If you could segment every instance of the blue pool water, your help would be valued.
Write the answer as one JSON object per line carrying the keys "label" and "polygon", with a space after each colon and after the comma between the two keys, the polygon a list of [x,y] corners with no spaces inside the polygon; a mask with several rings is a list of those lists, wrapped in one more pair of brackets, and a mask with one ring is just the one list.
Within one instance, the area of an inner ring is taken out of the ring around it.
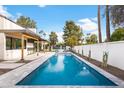
{"label": "blue pool water", "polygon": [[16,85],[72,85],[89,86],[116,86],[116,84],[115,84],[111,81],[105,77],[89,66],[74,56],[70,54],[58,54],[60,55],[55,55],[48,59],[45,63],[40,66],[25,78]]}

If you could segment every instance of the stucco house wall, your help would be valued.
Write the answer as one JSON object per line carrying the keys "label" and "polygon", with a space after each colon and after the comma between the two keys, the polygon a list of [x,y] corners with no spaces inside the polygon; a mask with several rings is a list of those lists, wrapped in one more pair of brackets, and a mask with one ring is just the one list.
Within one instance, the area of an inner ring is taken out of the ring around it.
{"label": "stucco house wall", "polygon": [[4,33],[0,33],[0,60],[3,60],[4,59],[5,51],[5,34]]}

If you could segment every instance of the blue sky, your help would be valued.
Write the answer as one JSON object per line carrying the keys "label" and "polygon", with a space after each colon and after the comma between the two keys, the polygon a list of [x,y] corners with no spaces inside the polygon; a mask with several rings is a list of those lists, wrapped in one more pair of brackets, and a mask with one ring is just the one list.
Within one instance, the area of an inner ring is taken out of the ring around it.
{"label": "blue sky", "polygon": [[[75,5],[67,5],[69,6],[63,5],[53,5],[49,6],[41,5],[42,6],[38,5],[34,6],[28,5],[27,6],[21,5],[10,5],[8,6],[0,6],[0,10],[3,12],[0,12],[0,13],[5,15],[15,21],[16,21],[17,18],[22,15],[27,16],[36,21],[37,23],[37,27],[38,31],[43,30],[44,30],[47,35],[45,38],[48,39],[49,34],[51,31],[55,31],[57,33],[59,41],[62,42],[62,40],[63,28],[66,20],[73,20],[76,24],[81,26],[83,30],[84,34],[89,33],[93,33],[97,34],[97,6],[93,5],[81,5],[83,6]],[[101,22],[102,30],[102,34],[103,40],[105,37],[105,18],[102,18],[102,24]],[[103,9],[102,9],[101,13],[102,15],[103,13]]]}

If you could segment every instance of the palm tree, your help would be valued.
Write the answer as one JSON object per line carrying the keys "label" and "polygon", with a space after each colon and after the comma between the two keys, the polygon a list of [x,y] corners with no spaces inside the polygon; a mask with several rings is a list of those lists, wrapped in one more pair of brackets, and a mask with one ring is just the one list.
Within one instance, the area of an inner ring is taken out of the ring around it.
{"label": "palm tree", "polygon": [[98,5],[98,16],[97,14],[98,22],[98,33],[99,39],[99,43],[102,43],[101,30],[101,26],[100,13],[100,5]]}
{"label": "palm tree", "polygon": [[107,42],[111,41],[110,40],[110,25],[109,12],[109,7],[110,6],[106,5],[106,32]]}

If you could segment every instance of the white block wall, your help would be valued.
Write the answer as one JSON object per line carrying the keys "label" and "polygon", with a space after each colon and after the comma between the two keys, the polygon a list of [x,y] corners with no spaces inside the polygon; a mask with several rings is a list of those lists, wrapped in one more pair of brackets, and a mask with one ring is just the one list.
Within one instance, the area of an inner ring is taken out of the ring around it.
{"label": "white block wall", "polygon": [[124,70],[124,41],[119,41],[121,42],[112,42],[106,43],[96,44],[88,45],[76,46],[72,49],[76,50],[77,54],[79,49],[79,53],[82,54],[82,48],[83,50],[83,54],[86,56],[88,56],[89,52],[90,49],[91,51],[91,58],[98,60],[102,62],[103,53],[104,51],[109,52],[108,59],[108,64],[112,65],[113,66],[117,67]]}

